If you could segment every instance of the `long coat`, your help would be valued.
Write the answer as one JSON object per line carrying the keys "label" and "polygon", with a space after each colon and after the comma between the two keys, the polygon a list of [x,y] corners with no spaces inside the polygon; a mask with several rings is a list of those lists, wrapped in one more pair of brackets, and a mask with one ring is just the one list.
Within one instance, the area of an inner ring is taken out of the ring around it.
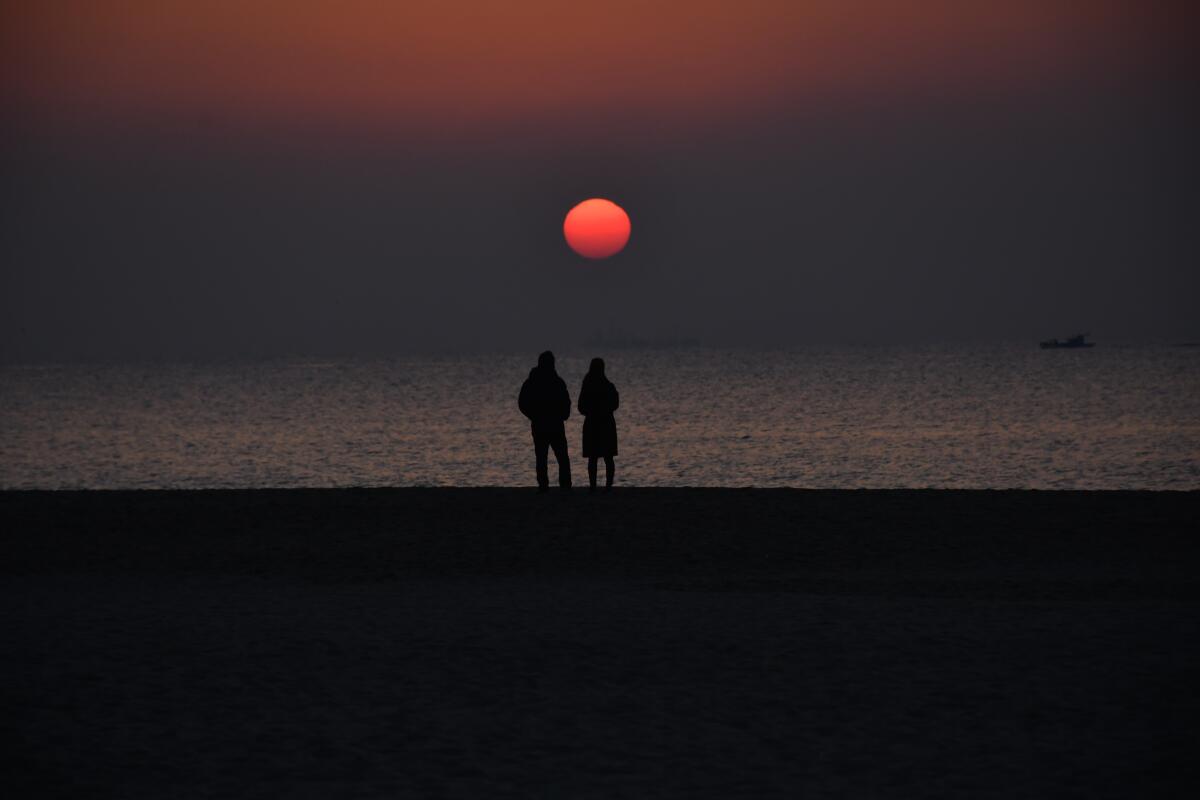
{"label": "long coat", "polygon": [[583,382],[578,399],[578,411],[585,416],[583,428],[583,457],[616,456],[618,451],[616,425],[613,413],[619,407],[619,394],[614,385],[603,376],[589,374]]}

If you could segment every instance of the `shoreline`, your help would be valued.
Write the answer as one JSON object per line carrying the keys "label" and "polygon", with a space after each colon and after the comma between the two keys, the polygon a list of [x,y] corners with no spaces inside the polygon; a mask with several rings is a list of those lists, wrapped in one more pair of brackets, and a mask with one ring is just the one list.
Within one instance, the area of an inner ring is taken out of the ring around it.
{"label": "shoreline", "polygon": [[884,573],[968,571],[1017,574],[1035,567],[1040,574],[1102,573],[1185,577],[1188,558],[1200,555],[1189,528],[1200,515],[1200,492],[710,489],[620,488],[610,493],[574,489],[539,495],[534,489],[452,488],[0,492],[0,524],[10,532],[0,544],[1,574],[21,568],[41,572],[63,568],[224,569],[250,558],[263,570],[319,572],[322,559],[338,555],[343,570],[443,574],[554,569],[633,574],[746,570],[776,574],[873,569]]}
{"label": "shoreline", "polygon": [[0,492],[0,706],[5,707],[3,769],[23,796],[86,796],[663,797],[1188,795],[1200,784],[1192,733],[1200,708],[1193,677],[1200,666],[1200,493],[1147,492],[707,490],[618,488],[611,495],[492,489]]}

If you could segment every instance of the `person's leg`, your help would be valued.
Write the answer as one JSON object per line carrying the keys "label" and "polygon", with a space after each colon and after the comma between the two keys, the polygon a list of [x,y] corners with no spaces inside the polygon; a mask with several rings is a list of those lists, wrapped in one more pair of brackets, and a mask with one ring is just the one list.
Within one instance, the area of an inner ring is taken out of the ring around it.
{"label": "person's leg", "polygon": [[598,458],[595,456],[588,456],[588,472],[590,489],[595,490],[597,486],[597,466]]}
{"label": "person's leg", "polygon": [[[613,485],[615,473],[615,462],[613,456],[604,456],[606,471],[606,488],[611,488]],[[595,475],[594,459],[593,460],[593,487],[595,482],[594,473]]]}
{"label": "person's leg", "polygon": [[556,434],[549,442],[554,451],[558,463],[559,471],[559,484],[561,488],[570,488],[572,483],[571,478],[571,472],[565,432]]}
{"label": "person's leg", "polygon": [[535,465],[536,476],[539,489],[548,489],[549,485],[548,470],[548,449],[550,445],[550,441],[548,437],[534,433]]}

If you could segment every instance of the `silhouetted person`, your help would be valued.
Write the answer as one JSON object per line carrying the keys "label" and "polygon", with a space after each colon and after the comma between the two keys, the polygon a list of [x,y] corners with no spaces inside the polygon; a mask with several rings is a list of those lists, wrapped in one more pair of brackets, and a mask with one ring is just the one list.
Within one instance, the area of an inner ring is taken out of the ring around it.
{"label": "silhouetted person", "polygon": [[614,385],[606,378],[604,360],[595,357],[591,362],[589,372],[584,378],[578,399],[578,410],[585,418],[583,429],[583,454],[588,460],[588,470],[590,489],[595,491],[597,483],[597,458],[604,458],[606,469],[606,489],[611,489],[614,480],[615,468],[614,458],[617,454],[617,432],[613,412],[619,407],[619,394]]}
{"label": "silhouetted person", "polygon": [[571,476],[564,422],[569,416],[571,408],[570,399],[565,383],[555,370],[553,352],[545,351],[539,357],[537,367],[533,368],[522,386],[519,397],[519,407],[522,413],[530,419],[535,451],[536,472],[539,491],[548,491],[549,485],[547,458],[548,448],[553,448],[558,464],[560,489],[571,488]]}

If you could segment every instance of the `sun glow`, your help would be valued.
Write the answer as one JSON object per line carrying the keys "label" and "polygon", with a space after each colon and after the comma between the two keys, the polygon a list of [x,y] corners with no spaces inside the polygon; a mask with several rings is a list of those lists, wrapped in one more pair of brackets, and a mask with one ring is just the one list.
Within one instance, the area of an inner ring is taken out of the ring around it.
{"label": "sun glow", "polygon": [[580,203],[570,210],[563,223],[563,232],[569,246],[578,254],[590,259],[604,259],[616,254],[625,247],[630,237],[631,225],[628,215],[621,207],[606,199],[592,198]]}

